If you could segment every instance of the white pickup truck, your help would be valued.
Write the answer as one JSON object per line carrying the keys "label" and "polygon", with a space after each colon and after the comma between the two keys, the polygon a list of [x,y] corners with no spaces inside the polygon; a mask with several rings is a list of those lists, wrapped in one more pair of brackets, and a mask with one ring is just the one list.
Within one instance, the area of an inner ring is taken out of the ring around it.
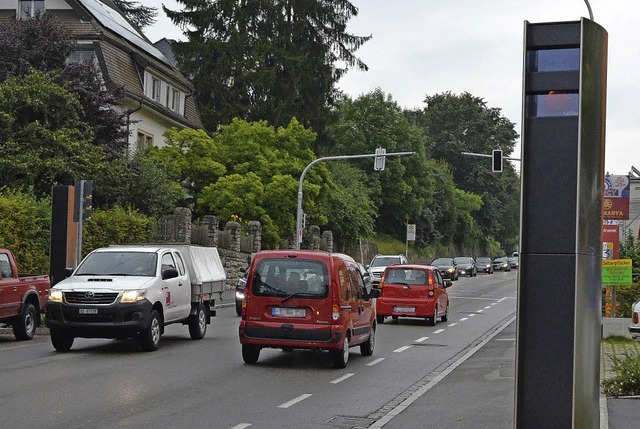
{"label": "white pickup truck", "polygon": [[222,292],[225,288],[226,276],[216,248],[185,245],[166,247],[158,245],[120,245],[97,249],[87,255],[71,275],[51,288],[46,310],[46,322],[50,330],[52,344],[57,351],[65,352],[71,349],[75,337],[94,338],[137,338],[143,351],[157,351],[165,326],[172,323],[182,323],[188,325],[191,338],[202,339],[213,314],[214,294]]}

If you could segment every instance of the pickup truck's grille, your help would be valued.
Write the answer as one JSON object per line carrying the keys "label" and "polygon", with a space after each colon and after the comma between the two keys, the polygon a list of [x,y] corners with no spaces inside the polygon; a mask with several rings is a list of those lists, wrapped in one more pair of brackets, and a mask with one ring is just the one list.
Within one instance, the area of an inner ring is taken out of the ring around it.
{"label": "pickup truck's grille", "polygon": [[119,293],[104,293],[98,292],[94,293],[90,292],[65,292],[64,294],[66,302],[70,304],[112,304],[116,299]]}

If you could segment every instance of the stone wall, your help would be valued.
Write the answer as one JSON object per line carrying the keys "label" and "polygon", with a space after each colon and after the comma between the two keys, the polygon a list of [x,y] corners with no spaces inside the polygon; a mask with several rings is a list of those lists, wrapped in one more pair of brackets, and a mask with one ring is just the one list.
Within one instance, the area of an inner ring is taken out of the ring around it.
{"label": "stone wall", "polygon": [[[217,247],[220,256],[226,273],[228,289],[234,288],[238,278],[243,276],[242,270],[248,266],[253,255],[262,249],[262,228],[259,221],[248,221],[247,231],[242,232],[242,225],[236,222],[227,222],[222,230],[219,229],[219,221],[215,215],[207,215],[197,222],[192,222],[192,214],[190,209],[181,207],[175,209],[172,215],[164,217],[158,221],[154,238],[156,242],[198,245]],[[321,233],[319,226],[311,226],[305,230],[303,248],[333,252],[333,236],[331,231],[325,231]],[[294,248],[293,241],[285,243],[284,248]]]}

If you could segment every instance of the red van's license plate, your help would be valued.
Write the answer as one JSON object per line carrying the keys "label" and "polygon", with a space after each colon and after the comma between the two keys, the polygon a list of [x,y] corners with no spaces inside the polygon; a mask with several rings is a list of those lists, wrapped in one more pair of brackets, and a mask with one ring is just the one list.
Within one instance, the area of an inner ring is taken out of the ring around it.
{"label": "red van's license plate", "polygon": [[285,308],[273,307],[272,310],[272,316],[285,317],[306,317],[306,309],[289,308]]}
{"label": "red van's license plate", "polygon": [[98,314],[98,310],[96,309],[88,309],[80,308],[79,310],[79,314]]}

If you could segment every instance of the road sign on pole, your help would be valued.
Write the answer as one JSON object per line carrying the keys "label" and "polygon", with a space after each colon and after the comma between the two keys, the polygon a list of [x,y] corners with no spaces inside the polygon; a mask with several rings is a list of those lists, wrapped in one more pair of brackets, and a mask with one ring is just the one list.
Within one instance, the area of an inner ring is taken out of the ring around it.
{"label": "road sign on pole", "polygon": [[375,151],[376,156],[374,159],[374,170],[377,171],[383,171],[385,167],[385,164],[386,156],[382,156],[386,154],[386,149],[381,147],[377,147]]}

